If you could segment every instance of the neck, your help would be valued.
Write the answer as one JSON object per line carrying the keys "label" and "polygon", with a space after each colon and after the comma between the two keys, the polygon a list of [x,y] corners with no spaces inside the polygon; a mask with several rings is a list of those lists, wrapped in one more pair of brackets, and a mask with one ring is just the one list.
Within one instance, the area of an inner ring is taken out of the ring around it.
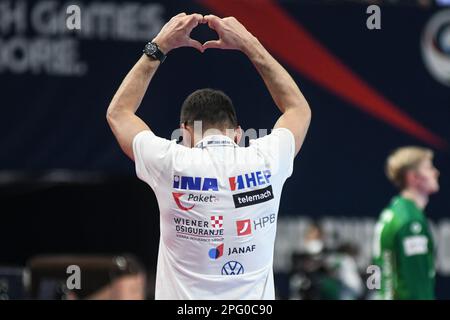
{"label": "neck", "polygon": [[414,202],[417,206],[419,208],[422,210],[426,207],[427,203],[428,205],[429,198],[428,194],[425,194],[414,189],[406,189],[401,192],[402,196]]}
{"label": "neck", "polygon": [[234,141],[234,136],[232,133],[228,132],[225,130],[219,130],[215,129],[217,130],[208,130],[201,135],[196,135],[194,138],[194,145],[195,145],[202,140],[207,137],[215,135],[221,135],[226,136],[232,140]]}

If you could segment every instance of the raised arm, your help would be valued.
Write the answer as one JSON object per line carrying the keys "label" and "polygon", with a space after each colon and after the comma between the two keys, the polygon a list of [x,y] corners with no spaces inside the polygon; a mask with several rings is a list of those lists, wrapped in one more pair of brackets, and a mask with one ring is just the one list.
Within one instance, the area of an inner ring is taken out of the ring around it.
{"label": "raised arm", "polygon": [[[135,113],[139,107],[150,82],[160,64],[159,60],[153,60],[144,54],[126,76],[112,100],[107,111],[107,120],[122,150],[132,159],[134,160],[132,146],[133,139],[139,132],[150,129]],[[152,42],[156,43],[165,54],[176,48],[186,46],[194,47],[203,53],[203,48],[201,44],[195,40],[191,39],[189,35],[194,27],[203,22],[203,16],[199,14],[186,15],[184,12],[174,17],[165,25],[157,36]]]}
{"label": "raised arm", "polygon": [[263,79],[275,103],[282,113],[283,113],[274,126],[276,128],[287,128],[294,134],[297,155],[305,138],[311,119],[311,111],[307,102],[300,90],[292,78],[284,68],[276,61],[253,35],[238,21],[233,17],[229,17],[221,19],[213,15],[209,15],[204,17],[209,26],[217,32],[219,36],[218,40],[209,41],[204,44],[205,48],[233,49],[241,51],[247,55],[254,65]]}

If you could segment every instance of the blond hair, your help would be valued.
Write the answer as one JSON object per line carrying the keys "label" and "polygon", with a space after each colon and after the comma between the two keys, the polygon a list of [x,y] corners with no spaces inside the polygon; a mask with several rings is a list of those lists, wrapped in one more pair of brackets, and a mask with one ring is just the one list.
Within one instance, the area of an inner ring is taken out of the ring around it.
{"label": "blond hair", "polygon": [[402,147],[395,150],[388,157],[386,161],[386,165],[385,169],[386,175],[393,184],[400,189],[404,189],[406,186],[406,179],[405,179],[407,171],[416,169],[419,164],[424,160],[433,158],[433,151],[429,149],[420,147],[412,146],[408,146],[406,147]]}

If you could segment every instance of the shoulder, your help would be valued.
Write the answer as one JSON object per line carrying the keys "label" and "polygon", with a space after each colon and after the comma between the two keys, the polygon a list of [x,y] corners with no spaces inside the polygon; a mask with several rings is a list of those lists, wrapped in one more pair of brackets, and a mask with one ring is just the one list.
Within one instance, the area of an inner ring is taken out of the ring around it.
{"label": "shoulder", "polygon": [[384,238],[390,234],[392,234],[394,227],[394,220],[395,214],[393,210],[392,210],[388,207],[383,210],[380,215],[376,226],[377,232]]}
{"label": "shoulder", "polygon": [[416,218],[415,209],[412,205],[410,201],[405,199],[401,197],[395,197],[392,202],[390,208],[393,211],[395,219],[395,223],[399,229],[404,227],[417,220]]}
{"label": "shoulder", "polygon": [[276,128],[271,131],[271,133],[260,138],[256,139],[250,141],[251,144],[271,143],[275,144],[278,143],[283,143],[283,144],[287,143],[293,145],[295,148],[295,139],[293,134],[289,129],[285,128]]}
{"label": "shoulder", "polygon": [[269,162],[275,171],[281,170],[283,176],[289,177],[293,171],[293,165],[295,154],[295,140],[294,136],[290,130],[285,128],[276,128],[271,131],[271,133],[258,139],[250,140],[250,145],[248,149],[262,157],[265,161]]}
{"label": "shoulder", "polygon": [[397,199],[395,197],[386,208],[382,210],[381,214],[380,214],[377,226],[381,229],[383,238],[394,238],[396,234],[406,223],[404,215],[404,211],[402,205],[398,203]]}
{"label": "shoulder", "polygon": [[135,135],[133,139],[133,150],[135,153],[140,151],[145,150],[151,153],[156,153],[159,151],[170,151],[185,150],[191,149],[184,146],[177,144],[176,140],[169,140],[155,135],[152,131],[148,130],[144,130]]}

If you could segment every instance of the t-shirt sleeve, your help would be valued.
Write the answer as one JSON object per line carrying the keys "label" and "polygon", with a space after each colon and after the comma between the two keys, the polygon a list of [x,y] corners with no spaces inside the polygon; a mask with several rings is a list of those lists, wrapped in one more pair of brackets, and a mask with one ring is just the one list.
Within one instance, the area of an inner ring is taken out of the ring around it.
{"label": "t-shirt sleeve", "polygon": [[380,218],[375,227],[374,236],[374,245],[373,249],[374,259],[374,263],[380,268],[381,274],[381,287],[377,294],[377,298],[385,300],[392,300],[394,296],[394,275],[396,271],[394,244],[395,233],[393,221],[394,215],[393,211],[389,209],[384,209]]}
{"label": "t-shirt sleeve", "polygon": [[286,178],[290,177],[292,174],[295,155],[295,139],[291,131],[286,128],[273,129],[270,134],[258,139],[252,140],[250,143],[260,150],[259,151],[268,157],[272,164],[272,174],[280,174]]}
{"label": "t-shirt sleeve", "polygon": [[172,164],[173,153],[177,145],[176,145],[175,141],[171,141],[163,138],[158,137],[152,132],[148,130],[144,130],[136,135],[133,140],[133,151],[135,164],[135,168],[138,178],[145,182],[154,188],[158,182],[162,173],[167,172]]}

